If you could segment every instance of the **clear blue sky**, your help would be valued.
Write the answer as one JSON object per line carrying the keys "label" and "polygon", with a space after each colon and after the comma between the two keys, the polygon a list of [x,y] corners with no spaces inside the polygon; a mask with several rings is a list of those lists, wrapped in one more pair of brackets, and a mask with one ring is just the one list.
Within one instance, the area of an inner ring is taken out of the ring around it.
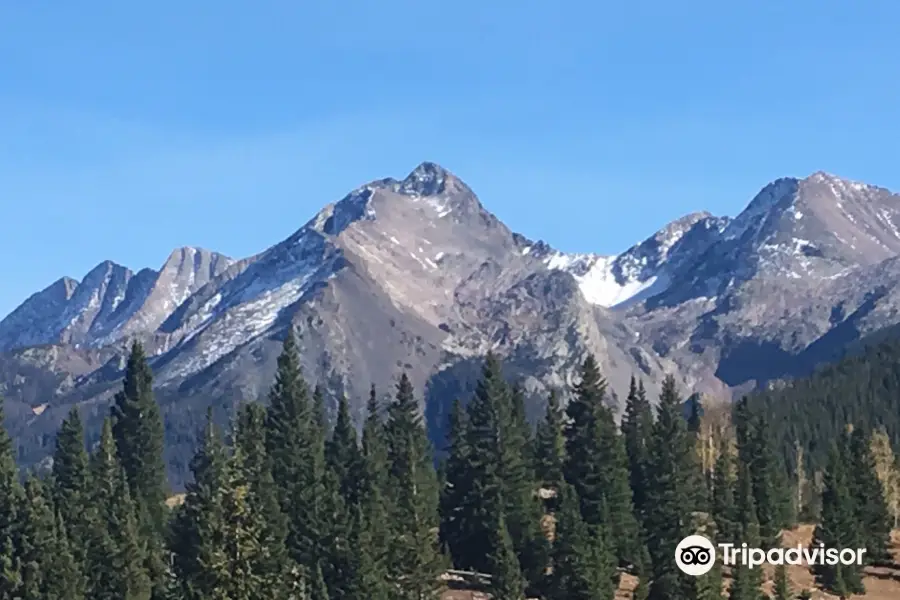
{"label": "clear blue sky", "polygon": [[291,233],[325,204],[372,178],[404,175],[423,159],[437,161],[467,180],[487,206],[514,229],[568,251],[619,252],[679,215],[699,209],[733,215],[770,179],[824,170],[899,190],[900,84],[898,77],[900,4],[894,1],[839,2],[826,0],[565,2],[389,0],[117,3],[92,1],[46,3],[22,1],[0,2],[0,316],[61,275],[80,276],[104,258],[134,267],[159,266],[174,246],[197,245],[238,257],[254,254]]}

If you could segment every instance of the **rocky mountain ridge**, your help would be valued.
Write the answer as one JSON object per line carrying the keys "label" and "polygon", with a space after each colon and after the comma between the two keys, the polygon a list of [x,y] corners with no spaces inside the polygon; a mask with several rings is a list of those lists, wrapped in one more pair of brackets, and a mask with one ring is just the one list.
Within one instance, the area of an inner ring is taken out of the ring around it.
{"label": "rocky mountain ridge", "polygon": [[347,393],[359,408],[371,382],[386,391],[399,370],[407,370],[425,393],[426,415],[438,430],[448,398],[465,393],[479,358],[490,349],[505,355],[512,375],[522,375],[535,413],[547,389],[569,387],[575,365],[589,352],[597,354],[613,389],[621,392],[632,374],[638,374],[653,391],[665,373],[675,373],[685,388],[725,396],[734,388],[803,372],[870,332],[900,322],[895,286],[900,274],[900,198],[883,189],[818,172],[804,179],[782,178],[766,186],[735,219],[697,212],[678,219],[617,256],[568,254],[513,232],[485,208],[467,184],[435,163],[422,163],[405,178],[374,180],[324,208],[290,237],[255,256],[237,261],[211,251],[188,248],[175,250],[160,270],[133,271],[110,262],[101,263],[79,282],[65,277],[33,296],[0,322],[0,386],[25,416],[39,402],[51,409],[27,416],[31,426],[56,419],[64,406],[77,401],[100,409],[116,382],[127,342],[137,336],[149,348],[162,397],[170,401],[173,423],[184,408],[261,397],[269,383],[280,342],[290,326],[299,332],[307,372],[334,393]]}

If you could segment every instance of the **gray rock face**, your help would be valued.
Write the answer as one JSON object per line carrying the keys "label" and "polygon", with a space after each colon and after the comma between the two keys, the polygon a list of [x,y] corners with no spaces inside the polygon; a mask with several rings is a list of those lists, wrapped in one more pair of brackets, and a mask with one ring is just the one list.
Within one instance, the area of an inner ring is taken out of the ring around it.
{"label": "gray rock face", "polygon": [[[679,219],[617,256],[571,255],[514,233],[481,205],[471,188],[437,164],[423,163],[402,180],[382,179],[363,186],[325,208],[290,237],[255,256],[236,261],[212,252],[190,248],[175,250],[160,270],[133,272],[115,263],[102,262],[79,282],[63,278],[27,300],[0,323],[0,390],[31,406],[40,399],[24,389],[20,373],[45,374],[52,408],[72,402],[101,402],[117,382],[127,341],[139,336],[150,350],[161,396],[169,400],[174,421],[183,408],[215,399],[220,402],[259,398],[270,385],[280,341],[291,327],[298,331],[307,375],[352,398],[358,416],[371,382],[388,393],[396,375],[404,369],[424,392],[430,423],[438,430],[447,399],[467,393],[465,380],[477,372],[477,360],[490,350],[505,356],[512,375],[522,375],[526,390],[537,398],[551,388],[570,388],[577,364],[589,353],[597,355],[614,391],[622,394],[632,373],[642,377],[653,393],[665,374],[672,373],[690,390],[727,396],[735,388],[805,372],[817,362],[831,359],[863,336],[900,322],[900,301],[895,283],[900,279],[900,198],[883,189],[817,173],[805,179],[780,179],[766,186],[734,220],[699,211]],[[60,411],[50,410],[28,418],[32,425],[51,421]]]}

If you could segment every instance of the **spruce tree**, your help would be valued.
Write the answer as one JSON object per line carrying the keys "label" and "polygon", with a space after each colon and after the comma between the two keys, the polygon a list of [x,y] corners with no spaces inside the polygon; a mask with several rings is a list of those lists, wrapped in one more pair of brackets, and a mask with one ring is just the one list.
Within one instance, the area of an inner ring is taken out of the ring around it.
{"label": "spruce tree", "polygon": [[211,597],[217,588],[221,588],[227,577],[222,545],[225,533],[225,521],[223,498],[227,474],[227,453],[210,411],[201,443],[191,461],[192,481],[187,484],[184,502],[178,509],[174,519],[171,545],[173,552],[173,569],[177,579],[178,595],[185,600],[205,600]]}
{"label": "spruce tree", "polygon": [[139,342],[134,342],[127,362],[122,390],[116,394],[111,412],[112,420],[112,432],[120,462],[125,472],[134,501],[150,512],[155,526],[161,533],[165,526],[165,501],[168,495],[165,467],[163,458],[164,438],[163,422],[152,389],[152,373],[143,348]]}
{"label": "spruce tree", "polygon": [[[16,547],[20,537],[21,529],[20,512],[23,502],[24,492],[19,480],[12,442],[5,427],[0,426],[0,599],[14,598],[21,584],[21,569]],[[4,424],[3,399],[0,395],[0,425]]]}
{"label": "spruce tree", "polygon": [[548,600],[607,600],[613,598],[615,591],[614,577],[615,571],[615,557],[609,548],[607,535],[602,525],[591,530],[583,520],[580,509],[580,503],[574,488],[563,482],[558,494],[560,507],[557,513],[551,556],[552,569],[544,592]]}
{"label": "spruce tree", "polygon": [[445,569],[445,561],[440,552],[437,532],[439,527],[437,482],[429,443],[410,381],[404,372],[400,379],[394,403],[389,407],[386,434],[391,509],[390,520],[394,529],[391,536],[388,572],[397,600],[422,600],[439,597],[442,587],[438,579]]}
{"label": "spruce tree", "polygon": [[331,600],[325,581],[322,568],[320,563],[316,562],[311,570],[311,574],[307,588],[308,590],[305,600]]}
{"label": "spruce tree", "polygon": [[234,471],[233,478],[238,479],[246,486],[246,497],[244,501],[253,519],[254,534],[259,548],[259,555],[254,564],[254,574],[261,579],[262,590],[269,590],[268,597],[277,598],[277,594],[287,595],[294,586],[293,575],[296,566],[287,555],[285,536],[287,521],[277,500],[276,488],[271,471],[271,464],[265,446],[265,409],[258,404],[244,404],[239,411],[235,434]]}
{"label": "spruce tree", "polygon": [[347,582],[344,588],[344,600],[390,600],[390,594],[384,574],[383,565],[379,563],[378,554],[380,549],[376,547],[371,532],[371,524],[367,522],[361,505],[351,507],[351,515],[349,540],[350,558],[348,565]]}
{"label": "spruce tree", "polygon": [[339,400],[337,417],[334,429],[325,449],[326,464],[337,479],[340,492],[347,505],[356,505],[359,501],[363,467],[357,432],[350,417],[348,401],[344,395]]}
{"label": "spruce tree", "polygon": [[647,504],[654,508],[646,514],[645,529],[647,544],[652,565],[652,574],[648,597],[652,600],[691,600],[687,591],[690,587],[685,575],[678,569],[673,559],[678,543],[692,532],[692,506],[694,474],[696,467],[693,444],[682,413],[681,403],[673,376],[667,376],[663,382],[657,413],[649,446],[651,459],[648,464]]}
{"label": "spruce tree", "polygon": [[58,512],[55,518],[55,548],[52,558],[51,572],[47,577],[46,595],[43,600],[85,600],[85,581],[83,569],[79,565],[72,550],[73,546],[84,546],[85,538],[79,538],[73,544],[68,537],[67,530],[61,516]]}
{"label": "spruce tree", "polygon": [[774,573],[774,581],[773,600],[793,600],[793,595],[787,575],[787,571],[784,564],[780,564],[776,566]]}
{"label": "spruce tree", "polygon": [[612,412],[606,405],[606,383],[593,356],[589,356],[584,362],[581,371],[581,381],[576,385],[575,396],[568,405],[567,412],[569,422],[566,428],[566,452],[565,477],[568,483],[574,486],[580,500],[583,518],[590,527],[605,526],[615,547],[616,558],[621,566],[633,565],[640,568],[642,557],[639,530],[633,507],[627,458],[623,440],[618,432]]}
{"label": "spruce tree", "polygon": [[629,468],[629,480],[633,495],[634,510],[641,520],[647,509],[646,500],[647,471],[649,463],[649,441],[652,433],[653,421],[652,408],[646,394],[642,381],[638,385],[632,375],[621,427]]}
{"label": "spruce tree", "polygon": [[727,543],[733,543],[738,540],[740,531],[739,516],[736,508],[734,495],[735,487],[734,457],[727,441],[723,440],[720,445],[714,468],[712,497],[711,502],[711,514],[716,524],[717,541]]}
{"label": "spruce tree", "polygon": [[[821,521],[815,530],[813,545],[823,545],[827,548],[859,548],[861,540],[859,525],[856,521],[856,508],[853,495],[848,456],[849,452],[847,436],[845,435],[832,447],[828,467],[825,472]],[[818,564],[814,568],[817,580],[822,587],[841,597],[847,597],[851,594],[864,594],[865,590],[860,572],[861,568],[856,565],[838,565]]]}
{"label": "spruce tree", "polygon": [[323,511],[324,481],[324,439],[318,417],[310,401],[308,386],[302,376],[295,338],[291,329],[286,336],[281,354],[278,359],[275,382],[269,395],[265,440],[282,509],[288,520],[287,546],[291,556],[298,564],[311,568],[323,559],[323,547],[328,528]]}
{"label": "spruce tree", "polygon": [[[77,407],[73,407],[63,421],[57,434],[52,469],[53,482],[52,491],[53,504],[56,510],[61,516],[66,529],[67,537],[71,540],[86,539],[88,526],[86,506],[90,488],[89,477],[89,458],[85,446],[84,433],[79,411]],[[79,568],[83,568],[84,556],[84,546],[76,543],[72,549],[74,558]]]}
{"label": "spruce tree", "polygon": [[[739,520],[737,524],[740,539],[733,542],[745,543],[750,547],[759,547],[761,539],[753,490],[753,479],[748,467],[745,463],[739,461],[737,477],[736,512]],[[751,568],[743,565],[737,565],[732,568],[732,583],[729,593],[729,600],[761,600],[763,596],[760,588],[763,580],[763,573],[760,567]]]}
{"label": "spruce tree", "polygon": [[739,461],[747,466],[751,474],[754,499],[760,528],[761,542],[764,547],[777,547],[780,530],[790,522],[790,490],[782,464],[777,460],[772,443],[769,424],[765,413],[755,413],[750,410],[748,399],[744,398],[735,405],[734,419]]}
{"label": "spruce tree", "polygon": [[16,596],[22,600],[44,600],[50,586],[51,578],[55,575],[53,562],[57,549],[55,535],[55,519],[42,484],[33,474],[28,474],[24,488],[25,495],[22,507],[21,523],[22,527],[19,546],[17,552],[21,567],[21,588]]}
{"label": "spruce tree", "polygon": [[441,542],[451,557],[454,565],[460,568],[466,568],[470,558],[468,554],[471,550],[468,534],[470,526],[467,522],[467,500],[472,492],[472,471],[471,466],[472,450],[469,444],[468,420],[461,403],[457,400],[453,404],[449,417],[447,458],[444,467],[444,483],[440,497],[441,528]]}
{"label": "spruce tree", "polygon": [[138,508],[131,496],[127,475],[118,458],[110,418],[104,422],[100,443],[91,460],[92,505],[95,520],[92,524],[86,563],[86,567],[89,574],[87,596],[91,600],[146,600],[151,598],[153,583],[147,570],[147,557],[146,540],[140,533],[137,520]]}
{"label": "spruce tree", "polygon": [[490,584],[491,598],[498,600],[524,600],[526,582],[521,570],[517,556],[501,509],[497,516],[494,528],[489,536],[492,550],[488,558],[488,571],[491,576]]}
{"label": "spruce tree", "polygon": [[141,344],[135,341],[132,345],[125,371],[123,389],[115,395],[111,411],[113,435],[117,450],[117,455],[127,478],[130,496],[138,507],[137,524],[138,531],[145,547],[145,568],[148,572],[154,589],[153,599],[164,600],[166,593],[166,562],[164,541],[167,530],[168,512],[165,502],[168,492],[164,459],[164,425],[152,389],[152,372]]}
{"label": "spruce tree", "polygon": [[890,560],[891,556],[889,551],[891,531],[891,519],[884,498],[882,487],[877,475],[875,459],[871,451],[868,438],[862,428],[855,428],[851,434],[848,461],[851,491],[855,506],[855,519],[859,528],[862,547],[867,549],[866,557],[867,563],[874,564]]}
{"label": "spruce tree", "polygon": [[362,455],[363,467],[360,517],[363,529],[357,533],[361,539],[360,544],[368,549],[360,569],[367,569],[370,561],[372,573],[377,576],[371,579],[364,575],[360,577],[370,583],[366,586],[373,600],[390,597],[387,576],[388,566],[390,534],[388,510],[386,496],[388,490],[387,467],[387,452],[384,427],[381,414],[381,408],[374,385],[372,386],[367,404],[367,414],[363,429],[362,442]]}
{"label": "spruce tree", "polygon": [[563,468],[565,457],[565,439],[563,433],[563,414],[556,391],[550,393],[543,419],[537,426],[535,441],[535,469],[538,482],[545,488],[556,491],[563,479]]}

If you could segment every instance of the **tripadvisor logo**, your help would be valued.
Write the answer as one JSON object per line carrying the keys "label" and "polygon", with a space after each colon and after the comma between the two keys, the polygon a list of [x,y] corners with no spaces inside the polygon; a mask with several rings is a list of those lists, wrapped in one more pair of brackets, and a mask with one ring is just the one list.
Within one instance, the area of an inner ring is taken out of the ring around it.
{"label": "tripadvisor logo", "polygon": [[[773,565],[823,565],[834,566],[838,564],[849,565],[862,565],[866,549],[846,549],[827,548],[823,545],[811,548],[805,548],[800,545],[790,548],[774,548],[767,551],[760,548],[750,548],[747,544],[721,543],[717,545],[721,552],[723,564],[727,566],[742,565],[752,569],[767,563]],[[700,576],[709,572],[715,563],[717,553],[716,548],[710,540],[701,535],[692,535],[683,539],[678,545],[675,552],[676,564],[683,573],[693,576]]]}

